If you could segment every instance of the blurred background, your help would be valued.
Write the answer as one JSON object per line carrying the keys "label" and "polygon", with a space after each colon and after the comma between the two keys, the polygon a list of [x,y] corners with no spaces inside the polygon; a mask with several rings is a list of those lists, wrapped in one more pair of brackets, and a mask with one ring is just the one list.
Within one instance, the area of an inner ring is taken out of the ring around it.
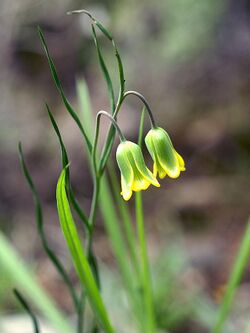
{"label": "blurred background", "polygon": [[[159,292],[159,308],[157,313],[161,329],[165,332],[208,332],[205,322],[194,315],[195,309],[183,314],[173,323],[167,320],[169,309],[163,308],[167,297],[177,300],[179,308],[187,305],[187,290],[206,299],[205,303],[218,304],[249,215],[250,193],[250,111],[250,0],[214,0],[206,1],[184,0],[139,1],[129,0],[112,1],[108,0],[90,1],[78,0],[1,0],[0,5],[0,192],[0,227],[10,240],[22,258],[33,267],[38,280],[67,313],[71,314],[72,309],[68,294],[64,289],[60,279],[42,250],[34,222],[34,210],[31,195],[20,169],[16,144],[21,140],[29,168],[39,191],[44,207],[47,234],[52,248],[68,262],[67,254],[59,227],[55,202],[55,188],[60,169],[60,155],[58,143],[50,124],[45,107],[45,102],[49,103],[62,131],[72,163],[72,181],[78,197],[85,208],[89,208],[92,190],[92,183],[84,149],[78,130],[64,108],[52,80],[47,62],[36,30],[38,25],[42,27],[66,94],[77,109],[76,79],[84,78],[89,89],[93,114],[102,109],[108,110],[107,91],[99,67],[88,18],[84,16],[67,16],[66,11],[82,8],[88,9],[113,32],[124,63],[127,89],[140,91],[148,100],[160,125],[169,132],[176,148],[186,160],[186,170],[177,180],[163,179],[161,189],[152,188],[144,194],[145,210],[150,254],[153,262],[168,262],[168,281],[175,285],[171,296]],[[247,269],[236,297],[232,325],[234,332],[239,331],[249,322],[250,298],[250,269]],[[141,105],[133,96],[126,100],[119,119],[128,138],[135,140],[137,136]],[[12,280],[0,268],[0,317],[6,318],[19,309],[12,295]],[[101,261],[111,268],[115,265],[102,222],[99,217],[96,233],[96,252]],[[100,42],[113,77],[116,77],[116,65],[110,45],[100,34]],[[162,285],[168,284],[159,270]],[[131,214],[134,204],[131,200]],[[149,166],[151,162],[147,155]]]}

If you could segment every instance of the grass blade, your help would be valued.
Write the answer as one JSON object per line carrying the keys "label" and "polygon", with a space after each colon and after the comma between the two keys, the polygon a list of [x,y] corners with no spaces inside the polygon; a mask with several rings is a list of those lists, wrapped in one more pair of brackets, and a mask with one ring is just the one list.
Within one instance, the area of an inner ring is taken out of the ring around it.
{"label": "grass blade", "polygon": [[63,169],[58,181],[56,192],[57,204],[59,217],[62,230],[71,254],[76,270],[88,297],[90,303],[95,314],[97,318],[104,330],[108,333],[114,333],[114,330],[109,320],[108,316],[93,275],[85,254],[72,216],[66,193],[65,182],[66,175],[66,171],[67,170]]}
{"label": "grass blade", "polygon": [[76,83],[77,96],[79,108],[80,119],[85,125],[85,130],[89,138],[90,138],[92,142],[94,138],[94,116],[92,112],[92,108],[91,103],[90,96],[86,81],[82,78],[77,80]]}
{"label": "grass blade", "polygon": [[[87,216],[81,208],[73,192],[73,190],[70,183],[70,177],[69,168],[66,169],[66,170],[68,190],[70,199],[73,205],[73,206],[81,220],[84,224],[87,229],[89,229],[89,224]],[[46,106],[51,123],[54,129],[59,141],[61,150],[62,167],[65,168],[69,163],[69,161],[67,153],[66,148],[63,141],[57,124],[52,114],[48,105],[46,103]]]}
{"label": "grass blade", "polygon": [[61,96],[63,102],[67,110],[72,117],[75,121],[79,128],[86,142],[88,150],[91,152],[92,148],[92,145],[87,135],[77,114],[74,110],[64,93],[61,83],[59,79],[55,65],[50,55],[48,47],[46,42],[44,36],[43,32],[39,26],[38,28],[38,32],[40,39],[45,51],[47,57],[51,72],[53,78],[56,86]]}
{"label": "grass blade", "polygon": [[90,12],[84,9],[79,10],[70,11],[66,14],[70,15],[75,14],[81,14],[81,13],[85,14],[91,18],[91,19],[98,27],[109,40],[112,41],[113,38],[111,34],[99,21],[94,18]]}
{"label": "grass blade", "polygon": [[103,58],[101,50],[99,44],[96,34],[96,33],[93,23],[92,26],[92,31],[93,37],[95,44],[97,50],[98,58],[100,65],[102,71],[107,84],[108,91],[110,99],[111,108],[112,112],[113,113],[115,109],[115,100],[113,87],[112,83],[107,67]]}
{"label": "grass blade", "polygon": [[[243,236],[237,256],[233,266],[232,271],[229,278],[225,294],[222,301],[215,324],[214,328],[212,332],[214,333],[218,333],[222,332],[225,322],[229,314],[230,309],[232,305],[233,299],[237,288],[239,284],[245,268],[248,263],[250,252],[250,220],[249,218],[245,232]],[[250,332],[249,328],[246,332]]]}
{"label": "grass blade", "polygon": [[38,322],[36,317],[28,304],[28,303],[18,290],[14,289],[13,291],[16,297],[22,306],[31,318],[33,325],[34,329],[34,333],[40,333]]}
{"label": "grass blade", "polygon": [[34,206],[35,204],[36,221],[38,232],[42,242],[43,247],[46,253],[55,267],[65,283],[71,295],[73,303],[76,308],[78,307],[78,299],[71,281],[62,263],[49,246],[44,230],[44,226],[42,208],[40,200],[35,186],[24,159],[21,143],[19,143],[19,156],[22,169],[33,196]]}
{"label": "grass blade", "polygon": [[31,271],[27,268],[25,264],[16,252],[13,247],[3,233],[0,232],[0,266],[2,271],[6,271],[11,278],[14,284],[25,293],[25,294],[40,311],[47,320],[61,333],[74,333],[68,322],[65,318],[65,314],[61,313],[54,303],[42,288],[42,287],[38,285],[34,276]]}

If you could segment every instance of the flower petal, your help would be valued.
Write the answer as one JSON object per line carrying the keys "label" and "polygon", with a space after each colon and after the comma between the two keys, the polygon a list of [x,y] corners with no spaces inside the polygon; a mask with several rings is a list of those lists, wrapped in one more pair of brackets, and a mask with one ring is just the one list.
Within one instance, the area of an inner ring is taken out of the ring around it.
{"label": "flower petal", "polygon": [[154,140],[152,140],[152,143],[156,152],[157,160],[158,158],[159,163],[168,176],[172,178],[177,178],[180,174],[180,169],[178,159],[170,139],[168,135],[165,131],[161,129],[161,131],[157,131],[154,136]]}
{"label": "flower petal", "polygon": [[179,163],[180,171],[184,171],[186,170],[185,165],[184,159],[182,157],[175,149],[175,153],[177,157]]}
{"label": "flower petal", "polygon": [[121,195],[123,196],[124,200],[128,201],[131,198],[132,194],[132,187],[127,183],[125,181],[123,176],[121,176],[121,184],[122,190]]}
{"label": "flower petal", "polygon": [[147,167],[144,160],[141,149],[140,148],[137,144],[136,147],[136,154],[133,154],[133,159],[135,163],[136,167],[140,173],[142,177],[146,180],[151,184],[157,187],[160,187],[160,185],[155,177],[152,173]]}
{"label": "flower petal", "polygon": [[121,174],[121,179],[122,193],[121,193],[125,200],[129,200],[132,194],[132,185],[134,177],[133,170],[129,161],[128,158],[126,150],[127,150],[126,144],[122,143],[118,146],[118,148],[116,153],[116,157],[117,161]]}
{"label": "flower petal", "polygon": [[137,178],[135,179],[134,180],[132,186],[133,191],[137,192],[142,190],[146,190],[150,185],[151,183],[147,180],[144,178]]}

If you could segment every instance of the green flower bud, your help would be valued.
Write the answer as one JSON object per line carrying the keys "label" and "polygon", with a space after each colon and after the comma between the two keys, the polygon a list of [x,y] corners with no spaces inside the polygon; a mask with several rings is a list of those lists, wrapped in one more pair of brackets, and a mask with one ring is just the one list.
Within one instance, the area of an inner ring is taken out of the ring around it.
{"label": "green flower bud", "polygon": [[141,149],[138,145],[130,141],[124,141],[119,144],[117,149],[116,156],[117,161],[121,174],[121,184],[122,190],[121,194],[126,201],[130,199],[132,195],[132,191],[137,191],[146,190],[151,184],[155,186],[159,187],[160,185],[155,177],[147,167],[144,160]]}
{"label": "green flower bud", "polygon": [[156,177],[158,173],[161,179],[167,175],[172,178],[177,178],[180,174],[181,171],[185,171],[185,163],[183,159],[177,152],[174,148],[170,138],[168,134],[163,128],[158,127],[150,130],[145,138],[145,142],[148,150],[154,162],[153,171],[154,176]]}

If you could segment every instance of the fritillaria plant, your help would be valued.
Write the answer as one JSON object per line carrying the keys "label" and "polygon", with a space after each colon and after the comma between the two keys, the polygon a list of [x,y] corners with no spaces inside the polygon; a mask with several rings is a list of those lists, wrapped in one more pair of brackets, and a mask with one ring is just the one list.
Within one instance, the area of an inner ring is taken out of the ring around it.
{"label": "fritillaria plant", "polygon": [[[122,279],[137,331],[145,333],[152,333],[157,332],[157,324],[155,318],[152,287],[144,226],[141,191],[148,189],[150,185],[160,186],[158,178],[162,179],[166,176],[176,179],[185,168],[184,160],[175,149],[167,132],[156,125],[152,110],[144,96],[138,92],[125,89],[124,71],[122,61],[116,44],[110,32],[96,19],[88,12],[84,10],[77,10],[68,14],[85,14],[90,18],[92,33],[100,66],[106,82],[110,103],[110,111],[98,111],[96,118],[94,139],[90,138],[82,121],[70,103],[65,94],[54,63],[48,48],[43,31],[38,27],[39,36],[47,57],[53,79],[66,109],[76,123],[81,133],[89,155],[91,159],[93,182],[94,186],[90,211],[86,213],[78,201],[74,193],[70,178],[70,163],[65,145],[56,121],[48,105],[46,105],[51,123],[60,142],[62,161],[62,171],[57,184],[56,195],[58,213],[61,226],[73,263],[81,285],[81,294],[77,291],[61,261],[49,246],[44,230],[41,204],[35,186],[27,168],[20,144],[19,148],[22,167],[34,196],[36,206],[38,230],[41,237],[44,249],[62,277],[71,294],[77,317],[76,333],[91,332],[101,332],[111,333],[118,332],[112,321],[104,302],[101,291],[101,283],[97,259],[93,247],[93,236],[95,228],[96,217],[102,182],[102,179],[113,148],[115,135],[118,134],[120,142],[116,150],[116,159],[121,175],[121,183],[119,205],[123,205],[120,200],[130,201],[133,193],[137,192],[135,196],[137,233],[133,236],[134,229],[127,220],[125,237],[119,228],[118,221],[107,221],[108,232]],[[139,142],[133,142],[126,139],[118,124],[117,117],[125,100],[130,95],[139,98],[143,104],[143,116],[139,129]],[[111,43],[117,63],[117,72],[119,76],[119,95],[115,97],[113,85],[95,30],[99,29],[106,39]],[[153,169],[151,171],[145,162],[141,146],[143,137],[144,114],[148,114],[151,127],[145,138],[146,147],[152,158]],[[98,149],[99,131],[102,117],[108,118],[110,122],[107,138],[100,154]],[[92,323],[89,328],[84,325],[86,302],[90,303],[93,313]],[[85,240],[81,239],[73,217],[72,209],[82,222],[85,230]],[[20,293],[16,295],[22,300],[22,304],[26,304]],[[136,236],[138,236],[139,247],[137,247]],[[36,322],[36,332],[40,331]],[[125,210],[128,206],[122,206]]]}

